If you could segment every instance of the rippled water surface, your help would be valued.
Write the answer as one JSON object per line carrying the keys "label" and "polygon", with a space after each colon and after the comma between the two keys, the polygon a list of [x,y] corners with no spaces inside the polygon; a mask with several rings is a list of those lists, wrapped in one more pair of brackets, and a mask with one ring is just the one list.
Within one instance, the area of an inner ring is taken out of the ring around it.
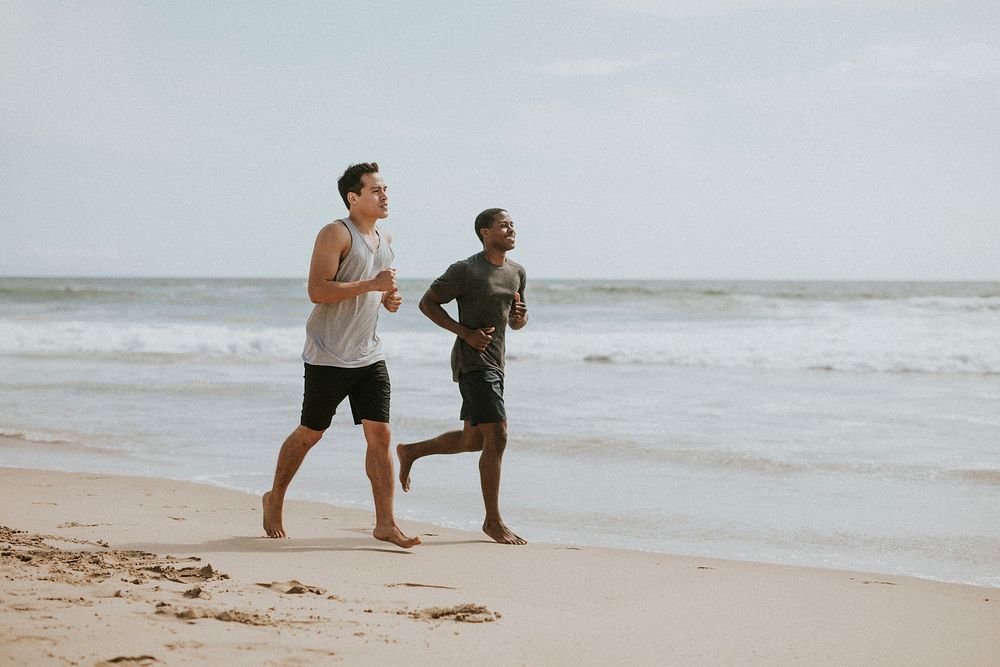
{"label": "rippled water surface", "polygon": [[[502,500],[507,521],[528,538],[898,573],[1000,586],[1000,283],[837,283],[532,281],[529,276],[530,325],[508,336],[507,394],[511,441],[505,460]],[[195,479],[258,492],[268,487],[278,446],[299,419],[303,326],[311,308],[300,280],[0,279],[0,433],[14,438],[0,450],[0,464]],[[393,382],[393,427],[396,439],[413,441],[458,426],[459,397],[447,366],[451,337],[422,317],[415,305],[429,281],[403,282],[404,308],[397,314],[382,313],[380,325]],[[417,462],[412,492],[396,496],[399,515],[476,530],[482,515],[474,454]],[[343,412],[293,483],[291,495],[349,505],[371,506],[360,432]]]}

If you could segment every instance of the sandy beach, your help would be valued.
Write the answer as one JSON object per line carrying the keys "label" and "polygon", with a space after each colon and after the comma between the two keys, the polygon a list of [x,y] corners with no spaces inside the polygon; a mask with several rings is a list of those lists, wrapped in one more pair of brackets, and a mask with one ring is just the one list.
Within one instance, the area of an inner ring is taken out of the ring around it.
{"label": "sandy beach", "polygon": [[521,548],[496,545],[477,534],[407,522],[404,531],[420,534],[425,544],[406,552],[370,538],[372,518],[369,512],[290,500],[285,518],[290,540],[262,538],[259,498],[211,486],[157,479],[0,468],[5,500],[0,513],[3,584],[0,600],[0,657],[5,664],[384,664],[389,661],[416,664],[915,664],[986,665],[1000,662],[1000,590],[910,578],[536,543]]}

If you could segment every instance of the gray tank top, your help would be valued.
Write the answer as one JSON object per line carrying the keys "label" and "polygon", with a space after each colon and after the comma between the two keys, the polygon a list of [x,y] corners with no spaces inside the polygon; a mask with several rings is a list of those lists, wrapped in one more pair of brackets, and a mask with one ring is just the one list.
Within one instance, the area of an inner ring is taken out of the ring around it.
{"label": "gray tank top", "polygon": [[[302,360],[308,364],[349,368],[365,367],[384,359],[382,345],[376,331],[382,293],[374,290],[336,303],[316,304],[306,324],[306,339]],[[345,225],[351,234],[351,248],[341,261],[335,280],[341,282],[350,282],[370,279],[393,264],[394,254],[389,244],[377,229],[378,247],[373,249],[349,219],[336,221]]]}

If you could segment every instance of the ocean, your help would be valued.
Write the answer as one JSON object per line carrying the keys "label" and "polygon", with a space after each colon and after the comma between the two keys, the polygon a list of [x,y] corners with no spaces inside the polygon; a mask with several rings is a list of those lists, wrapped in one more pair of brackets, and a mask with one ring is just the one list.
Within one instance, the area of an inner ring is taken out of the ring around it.
{"label": "ocean", "polygon": [[[1000,283],[720,282],[530,280],[526,295],[531,320],[525,330],[509,333],[506,384],[510,439],[504,462],[501,508],[509,525],[526,539],[896,574],[1000,587]],[[300,355],[310,306],[302,279],[6,278],[0,278],[0,436],[0,465],[138,475],[205,482],[257,493],[269,488],[279,444],[298,422],[302,387]],[[430,280],[402,280],[403,306],[398,314],[382,313],[379,325],[391,374],[394,441],[414,442],[460,426],[458,392],[448,368],[452,337],[418,313],[417,302]],[[475,454],[420,459],[413,468],[411,492],[396,491],[397,518],[478,530],[483,518]],[[370,509],[362,439],[345,403],[322,443],[310,453],[288,496]],[[293,512],[285,525],[295,535]]]}

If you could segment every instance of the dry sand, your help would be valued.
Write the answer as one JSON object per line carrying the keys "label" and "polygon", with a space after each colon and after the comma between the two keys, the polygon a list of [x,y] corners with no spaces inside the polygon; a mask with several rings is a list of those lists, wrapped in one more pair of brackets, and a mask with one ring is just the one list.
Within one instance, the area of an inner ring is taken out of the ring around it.
{"label": "dry sand", "polygon": [[204,485],[155,479],[0,468],[0,570],[0,664],[97,664],[406,664],[591,665],[618,664],[797,664],[1000,665],[1000,590],[934,582],[912,578],[715,560],[619,550],[540,544],[501,547],[476,534],[405,522],[404,532],[420,534],[424,544],[407,551],[371,539],[371,513],[294,500],[286,506],[287,541],[263,538],[259,497]]}

